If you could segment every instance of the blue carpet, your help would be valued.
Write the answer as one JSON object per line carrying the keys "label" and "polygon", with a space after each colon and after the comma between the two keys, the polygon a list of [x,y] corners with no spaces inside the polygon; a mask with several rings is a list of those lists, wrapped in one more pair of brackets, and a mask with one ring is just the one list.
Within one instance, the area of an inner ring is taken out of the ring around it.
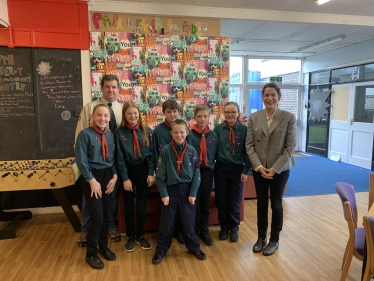
{"label": "blue carpet", "polygon": [[284,196],[302,196],[326,194],[331,194],[336,193],[334,187],[337,182],[346,182],[354,186],[355,192],[369,191],[369,175],[372,171],[344,163],[332,161],[330,159],[314,155],[307,157],[295,157],[296,165],[290,169],[291,171],[287,189]]}

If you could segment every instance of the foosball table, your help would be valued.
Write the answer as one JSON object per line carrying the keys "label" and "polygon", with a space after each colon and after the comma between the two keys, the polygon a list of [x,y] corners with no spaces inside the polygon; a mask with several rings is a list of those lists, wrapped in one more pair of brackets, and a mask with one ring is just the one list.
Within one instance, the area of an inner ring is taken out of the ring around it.
{"label": "foosball table", "polygon": [[74,185],[80,174],[73,158],[68,158],[64,159],[32,160],[8,161],[0,161],[0,221],[11,221],[4,229],[0,229],[0,239],[8,239],[17,237],[14,228],[19,221],[24,220],[31,219],[33,214],[29,211],[16,211],[14,212],[4,211],[1,205],[2,192],[9,191],[35,190],[48,189],[52,191],[65,213],[75,231],[80,233],[81,224],[64,191],[63,188],[69,186]]}

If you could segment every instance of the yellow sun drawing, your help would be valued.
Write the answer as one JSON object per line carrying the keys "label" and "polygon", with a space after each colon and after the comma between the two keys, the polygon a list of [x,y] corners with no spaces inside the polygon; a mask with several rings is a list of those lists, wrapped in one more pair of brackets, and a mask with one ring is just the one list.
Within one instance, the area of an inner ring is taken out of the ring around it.
{"label": "yellow sun drawing", "polygon": [[37,69],[39,75],[41,75],[45,76],[51,73],[51,68],[52,68],[48,62],[41,61],[38,66]]}

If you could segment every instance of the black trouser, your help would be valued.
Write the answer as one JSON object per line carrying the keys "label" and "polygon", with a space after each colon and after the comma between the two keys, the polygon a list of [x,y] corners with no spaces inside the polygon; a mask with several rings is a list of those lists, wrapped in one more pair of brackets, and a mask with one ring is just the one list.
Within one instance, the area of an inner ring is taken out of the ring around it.
{"label": "black trouser", "polygon": [[161,205],[160,224],[157,239],[157,243],[156,252],[162,256],[164,256],[170,247],[172,242],[176,218],[178,215],[181,219],[185,241],[187,249],[195,253],[200,252],[200,246],[195,233],[195,227],[196,205],[189,202],[190,184],[188,183],[179,184],[168,186],[167,188],[169,199],[169,204],[165,206],[162,202]]}
{"label": "black trouser", "polygon": [[136,195],[136,231],[137,239],[144,235],[145,230],[146,208],[146,203],[148,192],[148,185],[147,181],[148,173],[148,163],[145,159],[140,165],[135,165],[126,164],[128,169],[128,174],[129,178],[132,183],[133,191],[126,191],[123,187],[123,182],[121,188],[123,191],[125,217],[126,233],[126,237],[135,237],[134,210],[135,208],[134,203],[134,199]]}
{"label": "black trouser", "polygon": [[96,180],[100,183],[102,192],[102,197],[97,199],[94,194],[91,198],[91,188],[89,183],[81,176],[81,182],[83,193],[85,197],[91,220],[88,230],[87,237],[87,246],[86,257],[90,257],[98,255],[98,250],[97,246],[101,250],[107,249],[108,239],[108,211],[111,195],[109,194],[105,194],[107,184],[113,178],[112,168],[101,170],[92,170],[92,173]]}
{"label": "black trouser", "polygon": [[214,173],[215,193],[215,199],[218,210],[218,219],[222,231],[226,231],[230,230],[233,234],[239,231],[241,203],[243,192],[244,184],[241,180],[241,176],[243,169],[243,165],[231,164],[216,162]]}
{"label": "black trouser", "polygon": [[279,240],[280,231],[282,230],[283,222],[283,213],[282,198],[285,186],[289,178],[290,170],[286,170],[278,174],[274,174],[273,179],[266,179],[262,177],[260,172],[253,171],[253,175],[257,197],[257,215],[258,237],[261,238],[266,238],[267,229],[268,225],[268,205],[269,197],[268,191],[270,188],[270,197],[272,212],[271,233],[270,237],[270,241],[274,242],[278,242]]}
{"label": "black trouser", "polygon": [[209,203],[211,195],[213,182],[214,171],[206,168],[201,168],[200,172],[201,180],[200,187],[197,195],[196,204],[196,220],[195,229],[196,233],[208,234],[209,209]]}

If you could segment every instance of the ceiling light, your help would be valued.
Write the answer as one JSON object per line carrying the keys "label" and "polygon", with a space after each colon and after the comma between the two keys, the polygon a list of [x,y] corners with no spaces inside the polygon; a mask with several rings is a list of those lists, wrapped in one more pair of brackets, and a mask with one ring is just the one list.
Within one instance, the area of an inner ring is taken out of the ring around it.
{"label": "ceiling light", "polygon": [[308,46],[303,47],[297,50],[299,51],[296,52],[302,52],[307,51],[320,47],[328,45],[342,40],[346,38],[346,36],[345,35],[342,35],[328,39],[312,44]]}
{"label": "ceiling light", "polygon": [[330,1],[331,0],[317,0],[314,2],[318,5],[322,5]]}

